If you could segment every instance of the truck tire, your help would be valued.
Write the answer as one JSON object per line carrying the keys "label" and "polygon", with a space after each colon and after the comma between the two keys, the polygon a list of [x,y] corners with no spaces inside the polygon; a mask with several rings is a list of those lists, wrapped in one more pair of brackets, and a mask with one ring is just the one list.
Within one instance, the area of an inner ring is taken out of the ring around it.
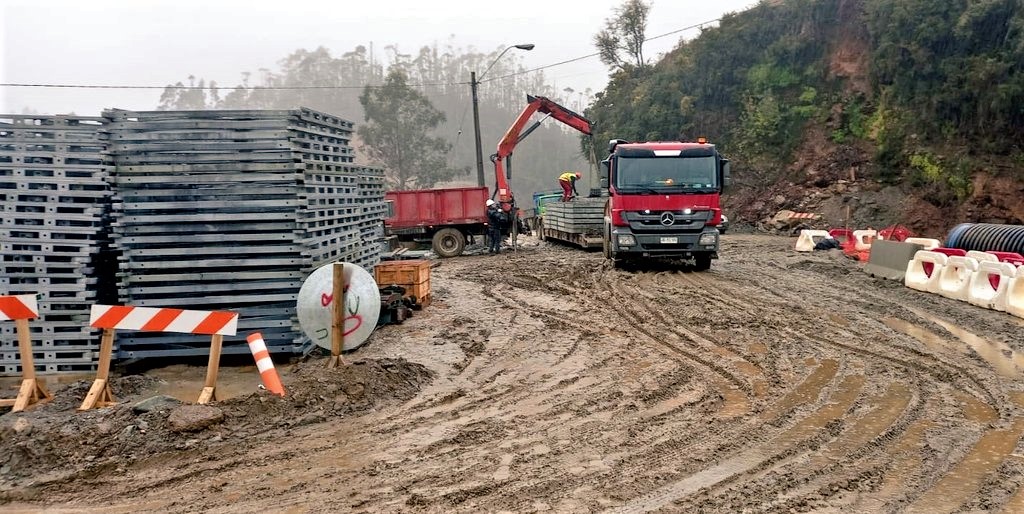
{"label": "truck tire", "polygon": [[441,257],[454,257],[462,254],[466,245],[465,237],[460,231],[454,228],[445,228],[436,232],[432,239],[432,250]]}
{"label": "truck tire", "polygon": [[706,254],[699,254],[694,257],[695,263],[695,271],[706,271],[710,269],[712,259],[710,255]]}

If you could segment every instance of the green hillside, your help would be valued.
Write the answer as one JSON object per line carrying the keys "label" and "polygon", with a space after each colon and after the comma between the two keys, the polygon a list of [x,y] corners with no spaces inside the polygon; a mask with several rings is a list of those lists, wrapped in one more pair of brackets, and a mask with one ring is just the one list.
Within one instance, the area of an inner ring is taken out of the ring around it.
{"label": "green hillside", "polygon": [[1024,224],[1024,3],[1013,0],[766,0],[747,11],[726,16],[719,24],[680,46],[650,67],[629,67],[617,73],[587,112],[600,130],[596,142],[616,138],[644,140],[708,137],[734,159],[738,186],[727,200],[738,216],[752,223],[782,208],[817,210],[836,223],[844,205],[854,211],[854,222],[875,223],[907,222],[921,229],[938,230],[963,219]]}

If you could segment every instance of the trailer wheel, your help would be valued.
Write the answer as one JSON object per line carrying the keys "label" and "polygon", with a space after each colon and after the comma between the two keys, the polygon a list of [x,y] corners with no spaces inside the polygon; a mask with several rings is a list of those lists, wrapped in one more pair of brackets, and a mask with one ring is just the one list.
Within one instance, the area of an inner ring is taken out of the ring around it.
{"label": "trailer wheel", "polygon": [[454,257],[462,254],[466,245],[465,237],[460,231],[454,228],[445,228],[436,232],[432,239],[432,250],[441,257]]}
{"label": "trailer wheel", "polygon": [[694,257],[695,263],[695,269],[698,271],[705,271],[710,269],[712,260],[710,254],[699,254]]}

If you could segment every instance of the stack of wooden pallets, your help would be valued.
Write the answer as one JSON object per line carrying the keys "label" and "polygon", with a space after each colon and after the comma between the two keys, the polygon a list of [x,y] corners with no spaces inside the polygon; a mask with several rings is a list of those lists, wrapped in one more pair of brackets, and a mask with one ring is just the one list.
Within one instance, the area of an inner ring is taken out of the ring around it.
{"label": "stack of wooden pallets", "polygon": [[[248,352],[244,338],[249,332],[260,331],[271,351],[300,352],[309,344],[296,323],[295,298],[305,276],[322,264],[343,259],[371,269],[379,260],[385,208],[382,171],[353,164],[352,123],[308,108],[288,111],[105,111],[107,140],[115,164],[113,234],[115,247],[121,251],[119,294],[122,303],[138,306],[174,307],[203,310],[232,310],[240,313],[237,338],[225,340],[225,353]],[[206,343],[183,335],[139,332],[119,337],[119,358],[178,355],[205,355]]]}
{"label": "stack of wooden pallets", "polygon": [[[109,165],[99,133],[105,122],[103,118],[72,116],[1,115],[0,120],[0,226],[0,295],[39,294],[40,318],[30,322],[37,371],[51,373],[88,371],[93,369],[98,342],[94,331],[88,328],[90,306],[98,300],[109,300],[111,283],[102,281],[102,276],[113,276],[105,216],[111,193],[107,182]],[[14,324],[0,324],[0,377],[21,374]]]}

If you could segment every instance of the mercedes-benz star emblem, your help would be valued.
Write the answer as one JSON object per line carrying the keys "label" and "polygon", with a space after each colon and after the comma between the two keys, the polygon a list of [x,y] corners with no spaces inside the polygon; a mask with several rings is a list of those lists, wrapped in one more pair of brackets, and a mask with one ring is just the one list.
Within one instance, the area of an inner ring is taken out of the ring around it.
{"label": "mercedes-benz star emblem", "polygon": [[664,212],[661,216],[660,221],[663,226],[670,226],[674,224],[675,220],[675,216],[670,212]]}

